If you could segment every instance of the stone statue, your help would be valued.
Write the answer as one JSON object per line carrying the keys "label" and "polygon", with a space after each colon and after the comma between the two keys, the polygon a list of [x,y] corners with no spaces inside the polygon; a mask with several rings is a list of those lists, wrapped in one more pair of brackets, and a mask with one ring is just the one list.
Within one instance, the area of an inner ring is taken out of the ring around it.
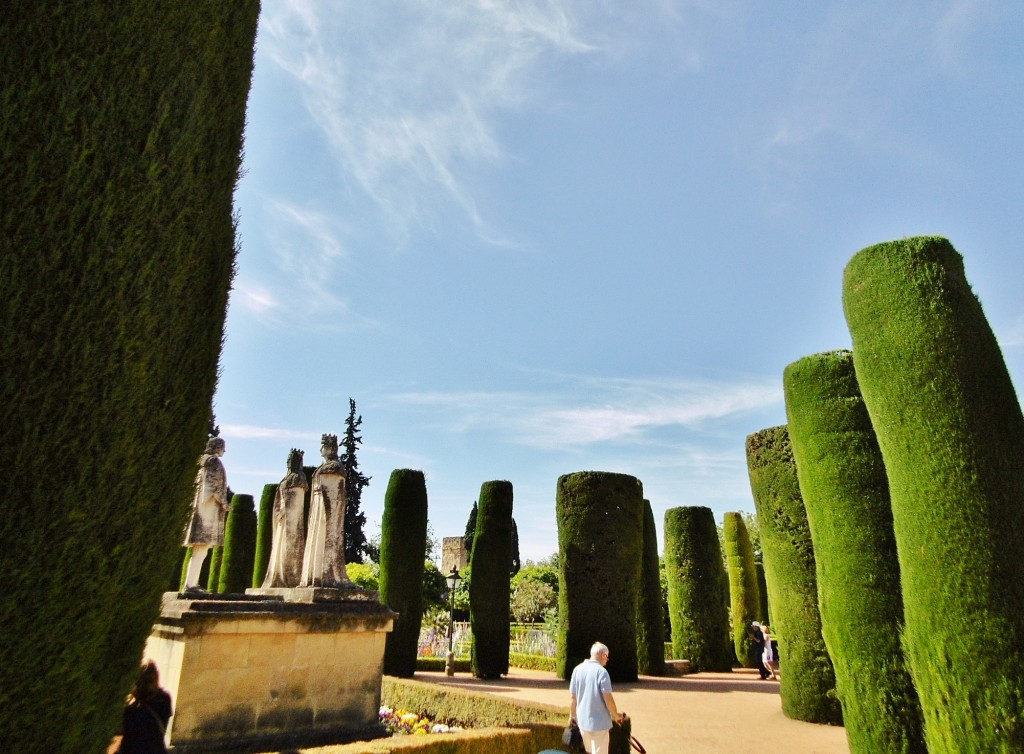
{"label": "stone statue", "polygon": [[321,450],[324,462],[314,473],[311,485],[311,500],[300,587],[348,587],[352,584],[346,574],[344,552],[344,522],[346,503],[346,479],[342,462],[338,458],[338,443],[336,435],[323,434]]}
{"label": "stone statue", "polygon": [[200,570],[211,547],[223,544],[226,515],[231,509],[227,496],[226,472],[220,457],[224,455],[226,448],[224,440],[218,437],[211,437],[207,442],[204,454],[200,457],[192,508],[192,516],[185,533],[184,546],[192,548],[184,589],[202,591],[199,587]]}
{"label": "stone statue", "polygon": [[272,519],[273,523],[272,542],[269,565],[262,588],[282,588],[298,586],[302,574],[303,554],[306,535],[304,516],[304,494],[309,486],[302,467],[303,451],[292,448],[287,459],[288,471],[278,486],[273,507]]}

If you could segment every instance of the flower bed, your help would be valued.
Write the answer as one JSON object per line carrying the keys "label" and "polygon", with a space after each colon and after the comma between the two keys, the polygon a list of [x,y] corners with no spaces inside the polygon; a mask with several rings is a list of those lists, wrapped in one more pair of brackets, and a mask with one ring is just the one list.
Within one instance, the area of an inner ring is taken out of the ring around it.
{"label": "flower bed", "polygon": [[429,717],[420,715],[403,709],[395,710],[385,705],[381,705],[379,713],[379,719],[382,726],[390,733],[394,735],[415,735],[438,734],[456,732],[463,730],[460,726],[441,723],[432,721]]}

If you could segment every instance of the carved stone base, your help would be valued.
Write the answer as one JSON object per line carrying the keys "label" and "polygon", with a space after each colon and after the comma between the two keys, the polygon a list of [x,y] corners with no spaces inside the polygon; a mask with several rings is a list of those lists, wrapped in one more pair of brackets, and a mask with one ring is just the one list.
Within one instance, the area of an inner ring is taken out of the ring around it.
{"label": "carved stone base", "polygon": [[165,593],[161,613],[146,646],[145,657],[155,660],[161,672],[161,685],[171,693],[175,710],[167,732],[167,742],[174,752],[268,751],[382,736],[378,722],[384,645],[397,614],[374,600],[285,600],[280,596]]}

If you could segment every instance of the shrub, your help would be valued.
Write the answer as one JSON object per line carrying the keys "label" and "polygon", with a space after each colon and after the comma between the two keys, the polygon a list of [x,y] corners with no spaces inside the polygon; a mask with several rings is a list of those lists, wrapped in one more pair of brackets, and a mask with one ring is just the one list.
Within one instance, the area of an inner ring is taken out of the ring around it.
{"label": "shrub", "polygon": [[904,622],[900,578],[887,479],[882,458],[855,376],[852,354],[846,350],[809,356],[789,365],[783,374],[789,430],[815,555],[823,636],[832,661],[850,747],[853,752],[925,752],[920,706],[899,644]]}
{"label": "shrub", "polygon": [[672,628],[672,659],[688,659],[693,672],[727,672],[732,670],[734,651],[729,635],[729,614],[721,596],[726,587],[726,579],[713,511],[706,507],[679,507],[666,510],[664,522],[665,550],[665,570],[668,589],[669,611]]}
{"label": "shrub", "polygon": [[632,681],[637,679],[636,623],[636,596],[640,586],[643,516],[642,484],[635,477],[607,472],[578,472],[560,477],[557,484],[556,519],[558,528],[560,573],[559,592],[558,675],[567,681],[574,666],[588,657],[591,645],[596,641],[604,642],[611,650],[607,668],[613,681]]}
{"label": "shrub", "polygon": [[257,523],[253,496],[245,494],[235,494],[232,498],[232,510],[228,513],[225,525],[225,535],[218,581],[218,591],[222,593],[243,593],[252,582],[253,564],[255,553]]}
{"label": "shrub", "polygon": [[526,579],[520,581],[513,589],[510,604],[510,610],[513,617],[516,621],[532,623],[542,621],[545,613],[549,609],[557,606],[557,594],[551,587],[541,581]]}
{"label": "shrub", "polygon": [[373,591],[379,591],[379,576],[380,568],[378,564],[372,563],[348,563],[346,566],[346,572],[351,582],[357,586]]}
{"label": "shrub", "polygon": [[256,546],[251,587],[258,588],[262,587],[269,565],[272,547],[273,525],[273,510],[278,484],[265,484],[261,494],[257,520]]}
{"label": "shrub", "polygon": [[852,339],[856,375],[881,451],[889,480],[895,537],[899,554],[905,616],[904,646],[925,719],[925,736],[929,751],[1024,751],[1024,619],[1024,504],[1024,418],[996,339],[965,276],[962,258],[945,238],[919,237],[872,246],[853,256],[846,269],[843,284],[844,308]]}
{"label": "shrub", "polygon": [[735,656],[741,666],[748,668],[757,667],[751,626],[761,610],[752,547],[747,529],[740,513],[730,512],[724,514],[723,524],[726,560],[728,571],[732,633]]}
{"label": "shrub", "polygon": [[[0,568],[6,579],[2,605],[5,658],[0,675],[0,726],[6,751],[99,751],[119,725],[122,701],[133,681],[173,563],[178,558],[197,457],[206,439],[235,252],[232,202],[239,162],[259,3],[142,1],[73,3],[43,0],[4,5],[0,135],[0,387],[0,464],[4,469]],[[76,712],[57,726],[51,718],[73,698]],[[31,473],[43,458],[59,466],[53,473]]]}
{"label": "shrub", "polygon": [[836,692],[833,666],[822,636],[813,548],[787,428],[779,425],[748,436],[746,446],[749,476],[761,531],[761,543],[773,617],[772,633],[780,637],[781,698],[784,714],[795,719],[818,723],[841,724],[842,716]]}
{"label": "shrub", "polygon": [[664,620],[657,536],[654,516],[649,500],[643,500],[644,516],[643,520],[641,580],[637,603],[636,624],[638,664],[638,672],[647,675],[660,676],[664,674]]}
{"label": "shrub", "polygon": [[557,659],[554,657],[549,657],[542,655],[527,654],[510,652],[510,658],[509,662],[511,666],[526,669],[541,670],[555,673],[557,669]]}
{"label": "shrub", "polygon": [[481,486],[473,549],[473,578],[469,589],[472,636],[473,674],[481,678],[495,678],[508,673],[510,606],[510,573],[512,561],[512,525],[513,487],[508,481],[489,481]]}
{"label": "shrub", "polygon": [[397,676],[411,676],[415,673],[417,650],[423,607],[423,574],[427,527],[427,495],[423,471],[399,469],[392,472],[386,492],[381,527],[380,566],[379,584],[381,601],[399,613],[391,633],[387,635],[383,665],[385,674]]}

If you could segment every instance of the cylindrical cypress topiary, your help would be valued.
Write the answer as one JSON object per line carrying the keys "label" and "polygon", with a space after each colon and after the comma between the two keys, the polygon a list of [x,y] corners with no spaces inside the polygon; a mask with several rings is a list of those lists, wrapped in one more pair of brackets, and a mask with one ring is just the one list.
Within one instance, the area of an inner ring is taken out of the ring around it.
{"label": "cylindrical cypress topiary", "polygon": [[255,588],[262,587],[269,565],[272,547],[273,527],[273,508],[278,485],[272,483],[264,485],[260,500],[257,522],[256,547],[251,586]]}
{"label": "cylindrical cypress topiary", "polygon": [[642,554],[641,579],[638,598],[636,622],[638,673],[646,675],[659,676],[664,675],[665,664],[665,650],[664,619],[656,526],[653,512],[649,500],[645,499],[642,538]]}
{"label": "cylindrical cypress topiary", "polygon": [[[0,534],[5,660],[0,669],[0,728],[7,751],[85,752],[102,750],[116,728],[180,544],[197,456],[206,438],[235,253],[233,208],[259,3],[203,0],[188,3],[129,0],[117,3],[42,1],[4,5],[0,135],[0,361],[0,456],[3,526]],[[76,711],[54,726],[53,713],[71,699]],[[49,474],[28,474],[42,459],[55,467]]]}
{"label": "cylindrical cypress topiary", "polygon": [[641,481],[629,475],[605,472],[579,472],[559,477],[557,485],[556,511],[559,545],[559,628],[557,653],[557,673],[568,681],[574,666],[588,657],[591,645],[596,641],[604,642],[611,650],[607,668],[613,681],[631,681],[637,679],[636,626],[635,621],[637,593],[640,587],[643,517],[643,497]]}
{"label": "cylindrical cypress topiary", "polygon": [[723,520],[724,540],[730,599],[730,610],[732,622],[732,635],[735,657],[742,667],[752,668],[757,666],[752,633],[752,622],[757,619],[760,608],[760,599],[754,563],[753,550],[748,531],[741,514],[737,512],[726,512]]}
{"label": "cylindrical cypress topiary", "polygon": [[423,607],[423,578],[428,517],[428,505],[424,474],[421,470],[397,469],[392,472],[385,495],[381,526],[380,569],[379,585],[381,601],[399,614],[392,632],[387,635],[383,664],[384,674],[409,678],[415,673],[417,652]]}
{"label": "cylindrical cypress topiary", "polygon": [[735,654],[729,631],[729,611],[721,596],[726,589],[726,576],[713,512],[708,507],[678,507],[666,510],[664,523],[665,541],[665,564],[671,625],[673,656],[679,659],[688,659],[693,672],[731,672]]}
{"label": "cylindrical cypress topiary", "polygon": [[[206,570],[205,580],[207,591],[214,593],[220,593],[220,574],[223,552],[223,545],[219,545],[211,547],[203,564],[203,570]],[[203,576],[201,571],[201,580]]]}
{"label": "cylindrical cypress topiary", "polygon": [[925,752],[920,705],[904,659],[900,638],[903,628],[903,604],[887,477],[878,444],[856,380],[852,355],[848,350],[810,356],[788,365],[783,375],[789,431],[814,548],[823,634],[833,665],[851,752]]}
{"label": "cylindrical cypress topiary", "polygon": [[473,543],[472,578],[469,589],[472,642],[472,673],[479,678],[496,678],[508,673],[510,634],[510,572],[512,560],[512,529],[513,485],[507,481],[491,481],[483,484],[480,491],[478,513]]}
{"label": "cylindrical cypress topiary", "polygon": [[917,237],[873,246],[856,254],[846,268],[843,285],[845,314],[852,337],[855,370],[887,470],[900,568],[905,617],[904,648],[924,713],[926,741],[930,752],[1024,751],[1024,513],[1024,419],[997,341],[964,274],[963,259],[945,238]]}
{"label": "cylindrical cypress topiary", "polygon": [[757,579],[759,594],[759,620],[763,623],[771,624],[769,609],[767,583],[763,563],[755,561],[755,568]]}
{"label": "cylindrical cypress topiary", "polygon": [[218,582],[218,592],[223,593],[242,593],[251,585],[256,543],[257,518],[255,512],[253,496],[246,494],[235,494],[232,498],[232,510],[228,513],[225,525],[225,536]]}
{"label": "cylindrical cypress topiary", "polygon": [[788,717],[809,722],[841,724],[842,714],[835,687],[834,669],[822,636],[817,587],[815,557],[787,427],[783,425],[766,429],[748,436],[746,446],[749,475],[761,533],[761,543],[772,612],[772,635],[778,637],[780,646],[781,694],[783,711]]}

